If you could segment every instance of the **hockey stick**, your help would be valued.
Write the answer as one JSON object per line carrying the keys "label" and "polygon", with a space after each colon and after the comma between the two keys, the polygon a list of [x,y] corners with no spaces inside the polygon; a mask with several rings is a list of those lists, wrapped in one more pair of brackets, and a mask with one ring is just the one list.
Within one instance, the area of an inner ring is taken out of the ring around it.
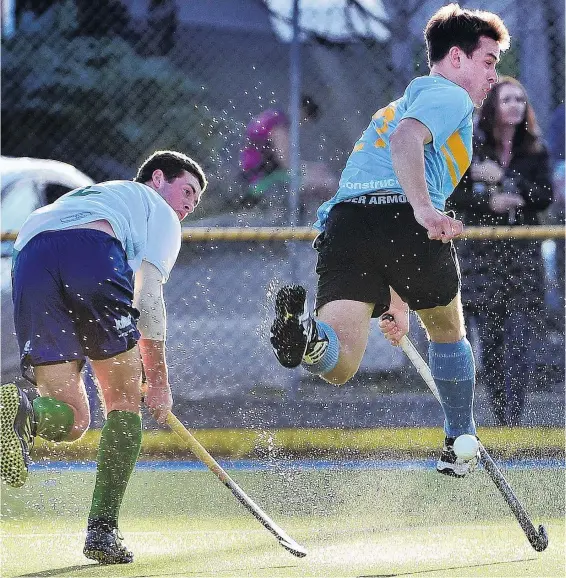
{"label": "hockey stick", "polygon": [[198,459],[202,461],[234,495],[239,501],[267,530],[273,534],[278,541],[280,545],[297,557],[304,557],[307,553],[306,549],[297,543],[264,512],[259,506],[255,504],[231,478],[199,442],[170,411],[167,417],[167,424],[173,432],[179,436],[188,446]]}
{"label": "hockey stick", "polygon": [[[529,518],[525,509],[518,499],[507,481],[481,442],[479,442],[479,449],[482,463],[489,476],[494,483],[509,506],[531,545],[539,553],[548,547],[548,536],[544,525],[539,525],[538,532]],[[404,336],[400,342],[401,347],[440,404],[440,396],[430,369],[425,361],[408,337]]]}

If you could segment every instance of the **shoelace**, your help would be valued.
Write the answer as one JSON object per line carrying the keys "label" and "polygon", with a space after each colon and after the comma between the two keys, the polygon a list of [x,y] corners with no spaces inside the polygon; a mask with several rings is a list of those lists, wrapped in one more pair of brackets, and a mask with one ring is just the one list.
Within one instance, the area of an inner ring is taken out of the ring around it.
{"label": "shoelace", "polygon": [[124,538],[122,534],[118,528],[114,529],[114,533],[116,540],[116,545],[124,554],[128,554],[128,550],[126,547],[123,543]]}

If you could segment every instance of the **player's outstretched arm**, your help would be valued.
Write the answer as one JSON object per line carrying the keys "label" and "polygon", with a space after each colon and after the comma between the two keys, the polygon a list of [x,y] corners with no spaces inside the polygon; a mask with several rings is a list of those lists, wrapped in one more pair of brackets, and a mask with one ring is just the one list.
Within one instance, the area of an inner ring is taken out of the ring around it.
{"label": "player's outstretched arm", "polygon": [[165,423],[166,417],[172,406],[172,396],[169,383],[165,352],[166,326],[166,317],[162,286],[162,275],[156,267],[147,261],[143,261],[140,269],[136,272],[134,302],[134,306],[140,311],[140,317],[138,321],[138,328],[141,334],[139,348],[147,382],[147,388],[145,394],[145,403],[153,416],[159,423]]}

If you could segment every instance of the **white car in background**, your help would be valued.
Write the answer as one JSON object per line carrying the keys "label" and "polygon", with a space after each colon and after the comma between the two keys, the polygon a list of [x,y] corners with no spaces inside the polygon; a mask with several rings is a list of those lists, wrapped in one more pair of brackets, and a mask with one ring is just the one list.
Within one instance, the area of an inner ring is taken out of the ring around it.
{"label": "white car in background", "polygon": [[32,211],[53,201],[60,196],[73,189],[94,184],[93,180],[70,164],[54,160],[0,156],[0,227],[2,234],[10,233],[11,240],[1,240],[1,267],[0,271],[1,289],[1,342],[2,350],[1,361],[2,383],[6,378],[10,381],[18,374],[19,358],[16,341],[12,336],[13,328],[10,284],[11,278],[10,272],[13,238],[28,216]]}
{"label": "white car in background", "polygon": [[3,234],[9,232],[17,232],[27,217],[32,211],[53,201],[63,194],[73,189],[90,185],[94,183],[92,179],[71,165],[60,161],[22,157],[18,158],[12,157],[0,156],[0,175],[1,197],[0,227]]}

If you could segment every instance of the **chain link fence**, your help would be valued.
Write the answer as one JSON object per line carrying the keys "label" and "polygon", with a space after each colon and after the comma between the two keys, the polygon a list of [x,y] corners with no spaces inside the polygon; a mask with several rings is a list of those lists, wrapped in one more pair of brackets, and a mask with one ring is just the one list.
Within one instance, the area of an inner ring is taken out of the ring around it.
{"label": "chain link fence", "polygon": [[[58,159],[72,164],[97,181],[133,177],[138,163],[156,148],[183,150],[202,163],[212,183],[190,225],[280,225],[289,222],[289,183],[287,179],[268,196],[250,199],[249,184],[242,172],[242,152],[247,147],[250,121],[268,108],[300,121],[297,134],[303,172],[317,181],[311,187],[304,181],[299,196],[300,224],[311,223],[320,200],[329,196],[353,144],[377,108],[399,96],[410,78],[428,72],[422,37],[423,25],[442,2],[343,0],[328,2],[299,0],[297,59],[291,60],[293,27],[292,0],[193,0],[189,2],[170,0],[16,0],[3,3],[2,72],[2,155]],[[173,369],[180,376],[175,388],[188,399],[247,393],[258,385],[291,391],[294,387],[289,374],[278,370],[265,343],[268,316],[264,299],[273,279],[284,281],[297,277],[313,286],[313,253],[304,242],[294,251],[292,243],[236,244],[216,243],[185,246],[167,291],[172,328],[169,345]],[[526,4],[525,0],[494,0],[469,5],[496,11],[508,22],[514,46],[503,58],[499,72],[516,76],[527,86],[543,129],[547,131],[553,109],[564,100],[564,5],[558,0]],[[366,368],[371,374],[402,367],[404,361],[375,334]],[[290,91],[293,79],[300,82],[301,99],[293,102]],[[11,336],[3,332],[2,347],[6,352]],[[300,105],[310,105],[310,115],[298,109]]]}
{"label": "chain link fence", "polygon": [[[268,208],[275,203],[286,207],[286,198],[270,198],[253,212],[242,200],[247,188],[239,162],[246,143],[246,125],[265,109],[277,109],[291,117],[290,87],[293,71],[291,67],[292,0],[205,1],[179,2],[172,0],[106,0],[94,3],[83,0],[13,0],[3,3],[2,78],[2,154],[53,158],[71,163],[96,180],[132,177],[139,160],[157,148],[175,148],[193,155],[203,163],[214,181],[200,215],[220,217],[220,222],[237,224],[258,216],[273,220]],[[297,73],[302,96],[314,104],[317,118],[301,119],[298,134],[301,161],[315,164],[314,171],[327,186],[301,191],[302,223],[310,222],[317,203],[331,191],[353,145],[374,111],[399,95],[413,76],[427,73],[422,31],[427,19],[442,2],[403,2],[339,0],[324,3],[303,0],[299,1]],[[557,0],[545,0],[523,11],[525,1],[494,0],[473,6],[495,10],[505,18],[513,37],[512,48],[503,57],[499,72],[516,76],[527,86],[543,128],[547,131],[552,111],[564,98],[564,5]]]}

